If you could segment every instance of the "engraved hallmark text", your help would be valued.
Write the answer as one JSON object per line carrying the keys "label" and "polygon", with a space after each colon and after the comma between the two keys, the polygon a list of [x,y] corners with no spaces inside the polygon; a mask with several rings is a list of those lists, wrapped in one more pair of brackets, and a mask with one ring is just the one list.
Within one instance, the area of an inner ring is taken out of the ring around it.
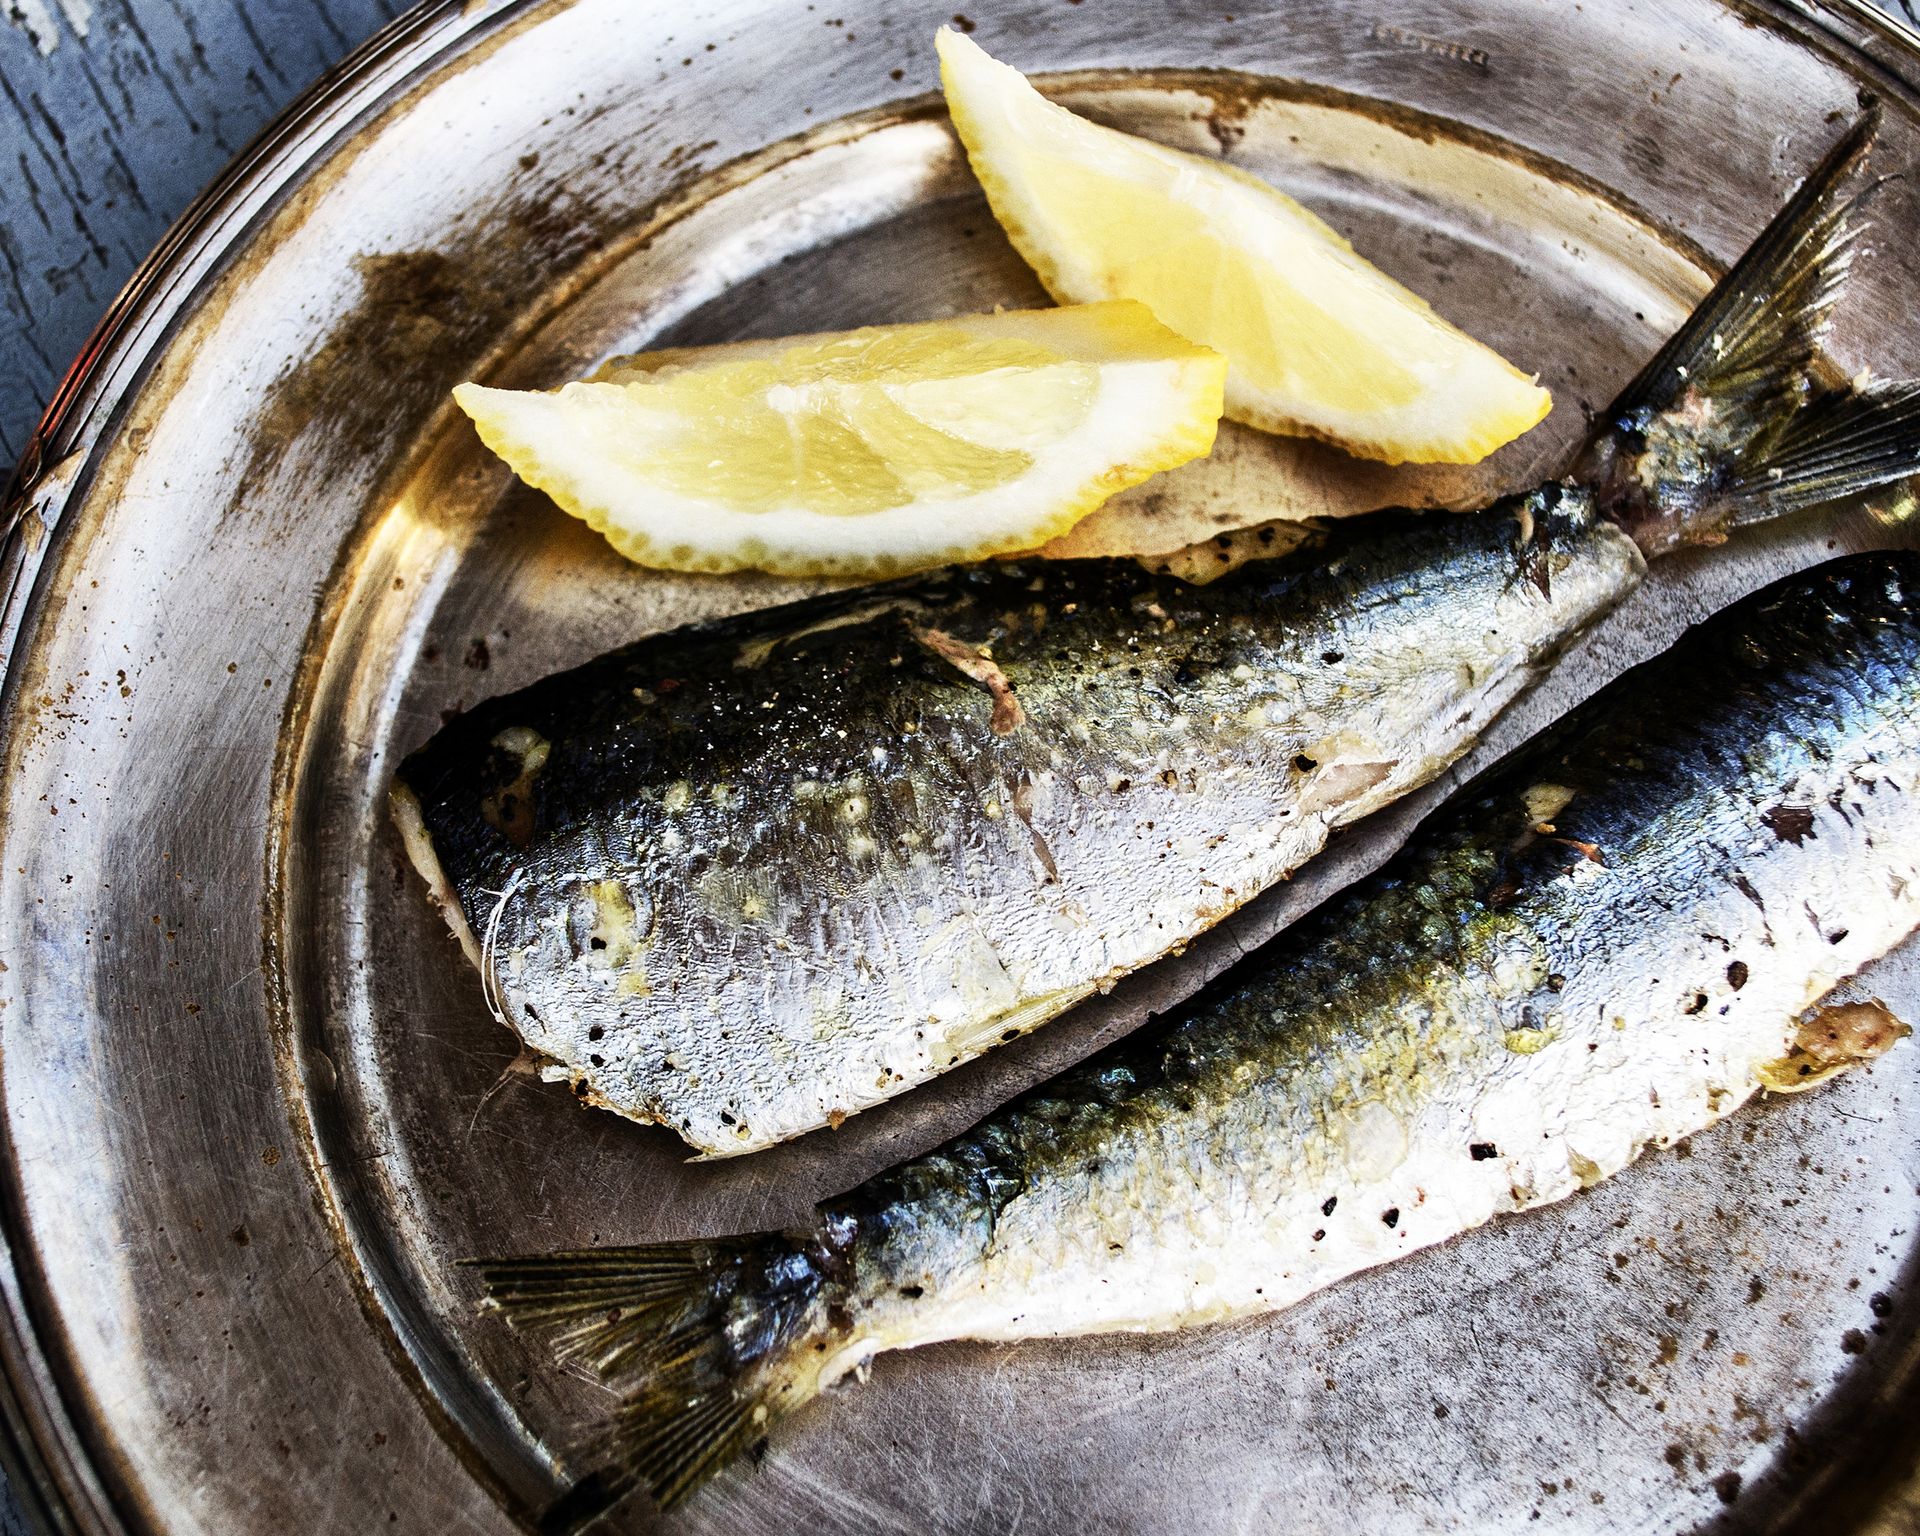
{"label": "engraved hallmark text", "polygon": [[1369,28],[1369,35],[1372,39],[1405,49],[1447,58],[1484,71],[1490,69],[1491,57],[1486,50],[1421,34],[1377,20]]}

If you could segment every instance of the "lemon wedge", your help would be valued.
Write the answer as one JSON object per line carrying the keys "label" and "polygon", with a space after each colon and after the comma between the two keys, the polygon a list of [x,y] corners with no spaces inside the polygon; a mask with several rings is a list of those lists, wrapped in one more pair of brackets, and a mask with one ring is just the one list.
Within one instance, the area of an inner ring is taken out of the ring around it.
{"label": "lemon wedge", "polygon": [[1322,438],[1383,462],[1476,462],[1542,420],[1550,408],[1550,394],[1491,350],[1438,317],[1426,302],[1369,264],[1319,218],[1264,182],[1238,169],[1089,122],[1046,99],[1019,73],[945,26],[935,38],[950,115],[999,222],[1052,295],[1063,304],[1125,297],[1142,301],[1170,328],[1228,356],[1227,416],[1271,432]]}
{"label": "lemon wedge", "polygon": [[622,554],[652,568],[713,572],[753,568],[791,575],[884,575],[1036,547],[1070,528],[1113,494],[1210,450],[1222,405],[1226,361],[1164,328],[1142,304],[1124,301],[640,355],[549,393],[460,385],[453,393],[485,443],[523,479],[605,535]]}

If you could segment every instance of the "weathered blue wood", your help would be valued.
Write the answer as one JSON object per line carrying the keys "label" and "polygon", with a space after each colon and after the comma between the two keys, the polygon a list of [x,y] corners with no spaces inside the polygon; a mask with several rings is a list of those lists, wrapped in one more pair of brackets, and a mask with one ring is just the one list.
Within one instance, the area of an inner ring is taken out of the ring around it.
{"label": "weathered blue wood", "polygon": [[403,8],[407,0],[0,0],[0,90],[0,461],[0,471],[17,456],[50,393],[112,297],[165,229],[229,158],[315,77]]}

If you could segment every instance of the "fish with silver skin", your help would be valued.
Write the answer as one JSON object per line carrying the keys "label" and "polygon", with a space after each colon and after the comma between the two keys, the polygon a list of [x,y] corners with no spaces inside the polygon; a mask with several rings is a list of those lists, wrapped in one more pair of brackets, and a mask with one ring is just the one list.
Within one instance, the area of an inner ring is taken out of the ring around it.
{"label": "fish with silver skin", "polygon": [[1762,1088],[1800,1088],[1885,1049],[1907,1030],[1882,1011],[1861,1006],[1806,1021],[1809,1006],[1920,924],[1920,553],[1854,555],[1782,582],[1706,622],[1449,799],[1384,869],[1317,910],[1174,1011],[996,1112],[964,1135],[825,1203],[805,1230],[483,1263],[491,1303],[518,1325],[555,1330],[562,1351],[623,1392],[597,1456],[596,1496],[614,1499],[639,1482],[670,1504],[827,1385],[881,1352],[940,1341],[1168,1330],[1274,1311],[1352,1273],[1445,1240],[1501,1214],[1557,1201],[1726,1115]]}
{"label": "fish with silver skin", "polygon": [[1187,941],[1315,855],[1333,831],[1436,777],[1584,630],[1636,588],[1650,554],[1913,472],[1920,398],[1881,391],[1807,399],[1814,348],[1848,264],[1852,228],[1839,189],[1872,136],[1865,120],[1843,139],[1742,261],[1603,419],[1577,474],[1463,519],[1373,515],[1200,587],[1123,561],[1046,562],[952,570],[659,635],[467,712],[403,764],[393,798],[408,848],[481,971],[490,1007],[589,1102],[669,1127],[711,1157],[749,1152],[861,1111],[1032,1027]]}
{"label": "fish with silver skin", "polygon": [[[1318,852],[1332,830],[1433,779],[1589,622],[1632,588],[1642,568],[1632,540],[1578,508],[1541,515],[1526,546],[1550,574],[1551,596],[1516,575],[1517,513],[1340,529],[1314,549],[1246,566],[1204,588],[1115,559],[970,567],[655,638],[462,716],[404,769],[500,1010],[533,1049],[565,1065],[590,1101],[663,1123],[712,1156],[747,1152],[855,1113],[1041,1022],[1195,935]],[[997,699],[962,668],[1011,680]]]}

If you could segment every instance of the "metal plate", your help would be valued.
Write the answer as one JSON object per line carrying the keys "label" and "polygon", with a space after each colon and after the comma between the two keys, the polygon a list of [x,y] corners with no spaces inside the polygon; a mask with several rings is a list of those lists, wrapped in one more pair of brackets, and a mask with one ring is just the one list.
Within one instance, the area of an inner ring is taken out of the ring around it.
{"label": "metal plate", "polygon": [[[438,7],[403,21],[252,150],[143,273],[37,440],[8,546],[0,1015],[8,1416],[17,1454],[77,1531],[512,1530],[563,1490],[558,1451],[604,1398],[477,1314],[458,1256],[769,1225],[936,1138],[1139,1020],[1384,854],[1420,805],[1375,822],[1171,965],[892,1106],[768,1155],[689,1168],[671,1137],[576,1108],[564,1090],[506,1072],[515,1052],[406,867],[381,805],[390,767],[450,710],[654,628],[791,595],[793,584],[639,573],[487,461],[444,404],[459,377],[545,384],[626,348],[927,316],[1038,296],[972,191],[930,100],[932,5],[699,0],[666,11],[584,0],[568,6]],[[1767,1103],[1584,1196],[1357,1279],[1280,1317],[1173,1338],[944,1347],[880,1361],[868,1386],[832,1395],[669,1523],[677,1530],[1521,1531],[1914,1530],[1920,1389],[1920,1049],[1815,1095]],[[1869,83],[1889,102],[1881,168],[1920,158],[1919,55],[1869,13],[1691,1],[1542,8],[1525,0],[1300,1],[1254,14],[1211,4],[1009,0],[979,35],[1091,112],[1279,178],[1450,315],[1546,376],[1560,404],[1546,428],[1496,461],[1485,484],[1537,474],[1767,216]],[[1858,513],[1677,560],[1497,728],[1475,761],[1510,746],[1701,614],[1778,573],[1887,535]],[[1348,469],[1336,455],[1236,434],[1231,453],[1160,490],[1237,515],[1293,495],[1456,497],[1482,482]],[[1920,375],[1920,273],[1893,237],[1854,283],[1837,351],[1847,366]],[[1920,1006],[1920,949],[1910,945],[1871,980],[1893,1002]],[[1911,179],[1879,194],[1881,229],[1911,232],[1920,209]]]}

